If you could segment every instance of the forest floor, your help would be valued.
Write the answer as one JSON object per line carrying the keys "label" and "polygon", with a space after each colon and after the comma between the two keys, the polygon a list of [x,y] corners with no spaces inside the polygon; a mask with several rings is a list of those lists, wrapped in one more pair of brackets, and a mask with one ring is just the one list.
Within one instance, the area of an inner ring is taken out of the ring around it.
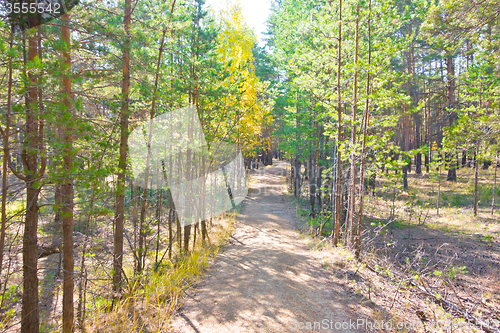
{"label": "forest floor", "polygon": [[[331,252],[311,250],[307,240],[297,230],[301,221],[296,217],[296,207],[286,198],[285,162],[277,161],[275,165],[251,172],[248,196],[243,203],[243,209],[237,222],[235,231],[228,245],[209,269],[205,277],[188,292],[170,326],[172,332],[182,333],[195,332],[205,333],[262,332],[366,332],[362,327],[346,328],[347,323],[355,323],[359,320],[371,318],[373,311],[369,304],[361,304],[361,297],[345,286],[343,280],[332,275],[324,268]],[[344,325],[344,329],[335,329],[335,324]]]}
{"label": "forest floor", "polygon": [[[491,215],[494,169],[480,170],[478,216],[473,216],[473,169],[460,168],[457,183],[446,182],[446,174],[442,173],[440,182],[426,174],[409,173],[409,189],[393,192],[387,179],[377,180],[377,193],[365,196],[365,206],[362,261],[357,261],[347,247],[331,247],[328,227],[322,237],[309,237],[311,219],[306,201],[308,193],[304,192],[300,202],[290,195],[286,184],[287,162],[275,161],[275,165],[249,172],[249,193],[239,213],[231,212],[230,227],[226,227],[228,217],[215,220],[210,235],[215,247],[225,242],[237,216],[236,229],[206,274],[188,290],[169,326],[171,332],[345,332],[489,332],[467,321],[463,314],[439,304],[439,299],[448,302],[492,327],[491,332],[500,332],[500,226],[498,208]],[[112,244],[112,216],[95,217],[89,229],[88,259],[86,265],[91,286],[88,295],[88,331],[102,332],[135,331],[117,328],[117,322],[129,325],[127,316],[118,312],[104,321],[108,300]],[[61,261],[58,253],[39,260],[41,332],[55,332],[61,320],[62,279],[57,273]],[[6,299],[10,315],[0,324],[1,332],[18,332],[22,277],[21,245],[18,237],[23,223],[18,223],[13,233],[7,269],[2,274],[10,276]],[[165,322],[174,308],[146,306],[137,301],[137,311],[144,320],[143,326],[157,319]],[[51,211],[45,211],[40,228],[39,244],[50,245],[55,233]],[[87,215],[82,213],[75,226],[75,264],[80,264]],[[384,323],[411,325],[409,329],[378,329],[369,326]],[[127,275],[132,277],[133,257],[127,246]],[[13,205],[13,212],[22,211],[21,195],[16,192],[17,201]],[[163,245],[160,253],[165,252],[167,229],[162,229]],[[93,326],[102,322],[116,329],[101,329]],[[439,214],[436,208],[438,186],[440,186]],[[151,286],[151,277],[144,276],[146,286]],[[127,234],[133,235],[132,225],[128,225]],[[345,329],[334,326],[353,323]],[[208,263],[213,261],[207,251],[206,256]],[[137,294],[147,295],[146,287]],[[181,295],[187,286],[177,288]],[[196,249],[202,249],[199,239]],[[153,292],[148,299],[156,298]],[[158,285],[166,286],[160,279]]]}
{"label": "forest floor", "polygon": [[[410,174],[408,196],[401,196],[394,201],[379,195],[366,197],[366,213],[364,242],[365,252],[364,262],[377,272],[361,269],[353,287],[367,297],[376,302],[378,307],[391,312],[395,317],[408,322],[420,322],[423,316],[429,323],[437,323],[444,332],[497,332],[500,325],[500,276],[500,228],[497,211],[491,215],[492,170],[482,171],[479,181],[479,193],[480,203],[477,216],[473,216],[473,170],[465,168],[459,170],[457,183],[447,182],[445,173],[441,177],[441,193],[439,214],[436,208],[438,184],[432,181],[427,174],[418,175]],[[455,306],[455,310],[438,303],[441,299]],[[440,330],[429,327],[417,331],[436,332]],[[408,285],[410,280],[416,281],[420,289]],[[478,323],[486,325],[484,330],[478,327]]]}
{"label": "forest floor", "polygon": [[[363,237],[361,261],[354,260],[349,249],[325,247],[324,251],[336,254],[329,263],[331,273],[339,278],[345,278],[346,286],[364,297],[364,301],[375,303],[374,321],[389,319],[393,326],[408,325],[401,330],[389,329],[372,331],[397,332],[500,332],[500,235],[500,227],[497,210],[491,215],[491,203],[493,188],[494,170],[481,170],[479,180],[479,204],[477,217],[473,215],[473,169],[460,168],[457,182],[447,182],[444,172],[440,178],[440,207],[438,212],[436,205],[439,183],[427,174],[409,174],[409,188],[404,191],[399,190],[392,201],[394,193],[386,180],[378,180],[376,194],[365,195],[365,212],[363,224]],[[311,222],[308,203],[303,199],[300,204],[301,219]],[[309,198],[307,191],[302,198]]]}

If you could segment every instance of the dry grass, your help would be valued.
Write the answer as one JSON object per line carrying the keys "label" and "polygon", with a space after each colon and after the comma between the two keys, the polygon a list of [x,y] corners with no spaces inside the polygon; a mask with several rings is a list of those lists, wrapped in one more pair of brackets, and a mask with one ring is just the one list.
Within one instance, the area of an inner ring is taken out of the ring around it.
{"label": "dry grass", "polygon": [[[374,328],[370,331],[397,332],[482,332],[483,330],[465,321],[460,314],[435,303],[434,297],[430,297],[414,286],[414,282],[439,298],[451,303],[478,318],[487,321],[494,327],[500,327],[500,225],[498,208],[491,214],[494,168],[480,170],[478,186],[478,216],[473,215],[474,185],[474,175],[472,169],[459,169],[457,173],[458,179],[457,183],[446,181],[445,171],[440,178],[441,194],[439,204],[439,215],[436,207],[438,188],[438,182],[425,173],[421,175],[409,174],[409,189],[404,191],[398,190],[393,206],[392,189],[382,188],[390,182],[382,179],[377,181],[377,195],[365,198],[364,234],[362,262],[356,261],[350,249],[342,247],[332,248],[328,239],[310,238],[309,245],[311,249],[323,252],[324,268],[330,270],[334,278],[341,280],[361,297],[360,309],[367,305],[372,308],[371,317],[375,321],[391,322],[393,329],[378,330]],[[496,189],[496,202],[500,201],[500,188]],[[307,214],[303,222],[307,225]]]}
{"label": "dry grass", "polygon": [[[80,302],[78,295],[78,286],[80,279],[81,245],[75,248],[76,277],[75,282],[75,321],[76,331],[89,332],[162,332],[168,327],[170,317],[178,307],[178,301],[183,293],[202,275],[206,267],[211,263],[234,229],[237,212],[228,212],[213,220],[213,225],[209,230],[210,241],[203,245],[199,236],[195,248],[188,254],[180,254],[174,243],[173,260],[164,259],[160,267],[153,269],[155,260],[155,251],[149,251],[147,255],[147,264],[143,274],[134,276],[133,268],[134,264],[133,257],[128,246],[125,248],[124,271],[126,276],[124,290],[120,299],[115,299],[114,305],[111,290],[111,259],[112,241],[110,224],[97,222],[93,225],[87,250],[86,263],[87,285],[84,327],[81,327],[78,315],[78,306]],[[61,324],[62,278],[57,272],[59,253],[39,260],[40,300],[40,332],[61,332]],[[20,328],[20,319],[22,279],[18,266],[21,258],[17,255],[12,269],[15,273],[10,278],[4,305],[8,305],[7,310],[0,314],[0,332],[17,332]],[[75,244],[83,244],[85,235],[77,233],[75,237]],[[160,257],[165,252],[168,241],[162,240],[163,246],[160,250]],[[166,226],[163,226],[162,233],[167,234]]]}
{"label": "dry grass", "polygon": [[217,255],[220,249],[225,243],[233,229],[236,213],[226,213],[211,230],[211,244],[203,246],[200,244],[187,255],[180,255],[174,260],[170,261],[158,268],[131,280],[127,287],[123,296],[119,301],[112,305],[110,300],[96,307],[91,311],[91,315],[86,322],[86,332],[164,332],[168,327],[170,318],[175,312],[179,305],[179,300],[184,292],[195,282],[199,279],[207,266]]}
{"label": "dry grass", "polygon": [[[357,276],[351,283],[352,287],[367,298],[372,300],[393,319],[419,323],[421,327],[409,331],[426,332],[474,332],[482,330],[465,322],[459,313],[445,309],[409,283],[410,279],[439,298],[449,302],[478,318],[491,322],[495,327],[500,325],[500,294],[498,290],[500,266],[500,227],[498,210],[491,216],[491,205],[494,170],[480,170],[478,216],[473,216],[473,172],[468,169],[459,169],[457,183],[446,181],[444,171],[441,180],[441,193],[439,215],[436,208],[438,184],[425,174],[421,175],[410,174],[408,196],[397,197],[395,214],[391,217],[392,203],[388,193],[366,199],[365,246],[363,262],[369,265],[375,272],[363,267],[351,266],[349,271]],[[425,329],[421,318],[422,313],[427,320]],[[438,322],[440,327],[434,327],[428,322]]]}

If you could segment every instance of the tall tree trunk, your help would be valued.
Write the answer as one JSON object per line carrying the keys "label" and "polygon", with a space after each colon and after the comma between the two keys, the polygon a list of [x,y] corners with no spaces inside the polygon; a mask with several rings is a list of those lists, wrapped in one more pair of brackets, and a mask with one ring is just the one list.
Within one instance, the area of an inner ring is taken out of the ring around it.
{"label": "tall tree trunk", "polygon": [[[169,184],[168,194],[169,192],[169,260],[172,256],[173,246],[173,224],[176,220],[176,216],[175,207],[173,201],[173,195]],[[165,174],[165,179],[172,179],[173,167],[172,155],[170,153],[169,158],[169,178]],[[180,228],[181,227],[177,226],[177,234],[179,238],[178,244],[180,249]],[[169,143],[168,151],[172,151],[172,147]]]}
{"label": "tall tree trunk", "polygon": [[206,244],[205,243],[208,239],[208,233],[206,224],[206,220],[202,220],[204,221],[201,221],[201,226],[202,240],[202,244]]}
{"label": "tall tree trunk", "polygon": [[323,134],[324,130],[323,126],[318,126],[318,134],[316,158],[316,185],[315,183],[316,189],[316,193],[317,211],[321,214],[323,214],[323,195],[322,184],[323,180],[322,176],[323,168],[322,161],[324,161],[324,155],[325,137]]}
{"label": "tall tree trunk", "polygon": [[[420,115],[418,110],[414,115],[415,129],[415,144],[417,149],[420,148],[421,144],[420,135]],[[416,156],[415,165],[415,173],[417,174],[421,174],[422,172],[422,155],[419,151]],[[417,104],[416,97],[416,92],[414,92],[414,106],[416,107],[418,103]]]}
{"label": "tall tree trunk", "polygon": [[360,173],[359,208],[356,227],[355,248],[355,254],[356,258],[359,258],[361,251],[361,231],[363,212],[363,202],[365,181],[366,147],[366,140],[370,114],[371,102],[370,94],[371,86],[371,74],[371,35],[371,8],[372,2],[369,0],[368,35],[368,67],[366,91],[367,96],[362,121],[362,133],[363,137],[362,139],[361,162]]}
{"label": "tall tree trunk", "polygon": [[[63,124],[62,129],[62,134],[64,147],[63,154],[63,164],[65,176],[61,188],[62,207],[61,214],[63,230],[63,267],[64,271],[63,276],[63,333],[72,333],[74,330],[74,279],[73,275],[74,271],[73,242],[73,211],[74,205],[73,200],[74,196],[73,181],[71,176],[73,165],[73,129],[69,120],[68,124]],[[71,80],[71,68],[70,47],[71,43],[70,39],[69,20],[68,14],[62,15],[61,30],[62,40],[65,44],[63,53],[64,69],[65,73],[63,79],[63,98],[64,112],[68,112],[71,114],[72,107],[71,98],[72,91]]]}
{"label": "tall tree trunk", "polygon": [[[39,333],[38,283],[37,268],[38,252],[37,239],[38,217],[38,200],[40,189],[36,183],[40,177],[44,174],[46,160],[42,156],[40,170],[38,167],[38,159],[43,140],[43,123],[39,119],[37,101],[37,78],[32,69],[27,74],[25,66],[25,73],[28,77],[27,88],[27,92],[25,97],[26,103],[26,112],[25,133],[22,153],[21,156],[25,172],[24,176],[18,174],[14,168],[10,168],[12,172],[25,181],[26,187],[26,210],[24,227],[23,246],[23,290],[21,320],[21,333]],[[38,55],[37,49],[38,45],[37,40],[38,34],[31,29],[28,44],[28,53],[26,59],[26,52],[24,47],[24,55],[25,65],[35,60]]]}
{"label": "tall tree trunk", "polygon": [[87,275],[85,264],[85,260],[87,252],[87,247],[89,242],[90,222],[94,206],[96,191],[96,185],[94,185],[92,190],[92,196],[90,202],[89,208],[89,212],[86,223],[85,234],[85,239],[82,245],[82,252],[80,264],[80,279],[78,287],[79,301],[77,309],[77,318],[79,325],[80,330],[85,333],[85,323],[86,307],[85,303],[86,297]]}
{"label": "tall tree trunk", "polygon": [[[61,217],[63,203],[62,188],[61,183],[57,182],[54,187],[54,209],[53,207],[54,214],[54,218],[53,222],[55,227],[53,233],[53,243],[63,244],[62,236],[63,232],[62,223],[62,215]],[[62,267],[60,261],[59,269],[57,273],[59,277],[62,273]],[[57,131],[59,138],[62,134],[59,127],[56,131]]]}
{"label": "tall tree trunk", "polygon": [[311,213],[314,218],[315,214],[315,202],[316,190],[315,169],[315,151],[313,150],[310,155],[309,160],[309,165],[308,169],[309,177],[309,201],[311,209]]}
{"label": "tall tree trunk", "polygon": [[407,163],[403,168],[403,187],[404,189],[408,189],[408,169],[409,167]]}
{"label": "tall tree trunk", "polygon": [[438,192],[436,206],[436,215],[439,216],[440,201],[441,191],[441,167],[442,166],[438,167],[439,171],[438,178]]}
{"label": "tall tree trunk", "polygon": [[145,254],[146,227],[145,223],[146,219],[146,208],[148,189],[149,170],[150,166],[151,150],[152,132],[154,112],[152,110],[152,114],[149,120],[148,142],[147,147],[147,152],[146,165],[144,177],[144,186],[142,194],[141,207],[140,211],[139,232],[139,238],[138,259],[138,264],[136,268],[136,272],[140,274],[144,268]]}
{"label": "tall tree trunk", "polygon": [[332,237],[333,235],[335,226],[334,222],[335,214],[336,194],[336,170],[335,168],[336,164],[337,152],[336,151],[337,147],[336,144],[333,148],[333,154],[332,152],[333,161],[332,176],[331,174],[332,179],[331,186],[331,194],[330,201],[331,211],[331,215],[333,219],[332,228]]}
{"label": "tall tree trunk", "polygon": [[[402,121],[402,136],[401,149],[404,153],[410,150],[410,139],[409,141],[410,135],[410,120],[409,115],[404,114]],[[406,189],[408,188],[408,170],[410,166],[406,160],[402,170],[403,174],[403,188]],[[406,153],[401,154],[403,159],[407,158],[406,157]],[[400,159],[399,158],[399,154],[397,154],[396,160]],[[399,170],[395,170],[395,174],[398,174]]]}
{"label": "tall tree trunk", "polygon": [[161,228],[161,211],[163,196],[163,191],[164,190],[160,189],[157,192],[157,209],[156,213],[157,227],[157,237],[156,250],[155,263],[158,264],[158,260],[160,244]]}
{"label": "tall tree trunk", "polygon": [[147,154],[145,171],[144,178],[144,187],[142,197],[139,233],[139,263],[136,269],[137,273],[141,273],[144,267],[146,234],[145,235],[146,206],[148,190],[147,185],[149,177],[150,162],[151,156],[151,148],[152,136],[153,120],[155,115],[155,111],[159,76],[159,69],[161,62],[167,29],[165,28],[163,31],[157,64],[155,80],[155,88],[154,88],[152,104],[150,112],[149,125],[147,149],[148,149]]}
{"label": "tall tree trunk", "polygon": [[301,163],[299,159],[298,155],[297,155],[294,160],[295,162],[294,176],[295,180],[294,191],[294,195],[296,198],[300,198],[301,186]]}
{"label": "tall tree trunk", "polygon": [[[455,82],[455,69],[454,60],[451,56],[446,59],[447,72],[448,84],[448,106],[449,110],[448,119],[448,126],[452,125],[456,119],[457,115],[455,111],[455,91],[456,87]],[[451,153],[447,152],[446,155],[446,162],[449,166],[447,178],[448,181],[456,181],[457,178],[456,173],[456,168],[455,163],[451,163]]]}
{"label": "tall tree trunk", "polygon": [[351,162],[350,189],[348,209],[348,218],[346,230],[350,235],[349,243],[354,244],[355,230],[354,231],[355,213],[355,206],[356,202],[355,198],[356,192],[356,153],[355,149],[356,145],[356,117],[358,97],[358,64],[359,42],[359,3],[357,7],[355,35],[355,46],[354,63],[355,67],[353,87],[352,116],[352,123]]}
{"label": "tall tree trunk", "polygon": [[182,230],[179,219],[176,213],[175,216],[176,226],[177,232],[176,230],[177,238],[177,243],[180,251],[181,249],[182,251]]}
{"label": "tall tree trunk", "polygon": [[[140,189],[135,183],[133,179],[131,179],[131,183],[132,201],[131,200],[132,208],[132,212],[133,234],[133,250],[135,254],[133,259],[137,260],[138,258],[138,214],[140,194]],[[136,268],[138,264],[136,261],[135,266]]]}
{"label": "tall tree trunk", "polygon": [[[151,154],[151,148],[152,134],[153,120],[155,115],[160,69],[163,53],[165,42],[165,36],[170,22],[170,18],[167,26],[163,29],[156,67],[155,78],[155,83],[150,113],[147,149],[148,149],[147,154],[144,178],[144,187],[142,196],[139,231],[139,248],[138,252],[139,262],[136,268],[136,273],[141,273],[144,267],[145,255],[145,237],[146,239],[145,230],[146,208],[146,203],[148,191],[147,184],[149,177],[149,173]],[[173,0],[171,9],[170,16],[171,17],[177,0]]]}
{"label": "tall tree trunk", "polygon": [[[193,161],[195,157],[191,149],[188,148],[187,151],[186,162],[186,166],[185,170],[186,172],[185,179],[189,179],[190,175],[192,171]],[[191,225],[184,225],[184,250],[187,254],[189,251],[189,241],[191,234]],[[195,195],[189,187],[185,193],[186,197],[185,202],[187,203],[191,202],[191,200]],[[188,137],[192,137],[191,126],[188,130]],[[185,208],[192,209],[190,205]],[[194,211],[191,211],[194,218]]]}
{"label": "tall tree trunk", "polygon": [[197,234],[197,232],[199,228],[199,223],[196,223],[193,227],[194,231],[193,236],[193,244],[192,249],[195,250],[196,243],[197,237],[198,232]]}
{"label": "tall tree trunk", "polygon": [[118,293],[121,289],[121,283],[123,259],[123,243],[124,221],[125,178],[126,176],[127,160],[128,140],[129,112],[129,97],[130,75],[130,35],[131,13],[131,0],[125,0],[124,21],[124,29],[126,37],[124,44],[123,54],[122,75],[122,88],[120,122],[120,141],[118,171],[115,210],[114,244],[113,259],[113,292]]}
{"label": "tall tree trunk", "polygon": [[34,180],[32,176],[27,176],[27,191],[26,198],[28,202],[25,221],[25,230],[23,240],[23,296],[22,309],[21,332],[31,333],[39,331],[38,287],[37,267],[38,253],[37,243],[38,209],[38,204],[37,206],[39,190],[34,187]]}
{"label": "tall tree trunk", "polygon": [[[205,245],[205,241],[207,240],[208,236],[206,225],[206,219],[205,219],[201,221],[201,227],[202,245]],[[205,155],[202,155],[202,165],[200,177],[204,177],[205,172],[206,170],[206,166]],[[206,207],[207,203],[206,200],[206,196],[202,196],[203,200],[202,205],[202,211],[205,212],[207,211]],[[206,193],[206,179],[202,182],[202,186],[201,193]],[[244,167],[243,169],[243,173],[247,172],[246,171]]]}
{"label": "tall tree trunk", "polygon": [[430,149],[431,144],[429,138],[429,125],[428,104],[428,99],[426,93],[426,82],[424,77],[423,84],[423,91],[425,100],[424,109],[424,145],[429,145],[428,152],[423,154],[425,155],[424,160],[426,170],[427,175],[429,173],[430,155]]}
{"label": "tall tree trunk", "polygon": [[[7,104],[7,109],[5,115],[5,128],[2,132],[3,138],[3,153],[2,176],[2,194],[1,209],[0,244],[0,272],[2,272],[3,264],[3,257],[6,229],[6,205],[8,192],[7,191],[7,176],[8,164],[10,160],[9,144],[11,112],[12,94],[12,82],[13,78],[12,69],[12,57],[9,55],[8,64],[8,81]],[[13,44],[13,28],[10,33],[9,49],[12,50]]]}
{"label": "tall tree trunk", "polygon": [[496,192],[497,182],[497,178],[498,160],[498,152],[497,150],[495,161],[494,181],[493,192],[492,204],[491,211],[491,215],[493,215],[495,207]]}
{"label": "tall tree trunk", "polygon": [[[294,163],[295,161],[294,170],[294,177],[295,181],[294,186],[294,195],[296,198],[300,198],[301,192],[301,163],[299,157],[300,155],[298,150],[295,154],[295,156]],[[300,140],[298,129],[300,125],[299,116],[299,95],[297,91],[296,94],[296,120],[295,118],[297,131],[296,136],[296,141]]]}
{"label": "tall tree trunk", "polygon": [[169,234],[168,233],[169,241],[169,259],[173,258],[172,257],[173,239],[173,225],[174,215],[173,206],[172,195],[170,191],[170,189],[168,193],[169,197],[169,218],[168,222]]}
{"label": "tall tree trunk", "polygon": [[[412,56],[410,57],[411,61],[412,79],[411,91],[412,105],[416,110],[414,114],[415,138],[414,143],[415,141],[415,148],[419,149],[421,144],[420,135],[420,113],[418,109],[417,88],[417,83],[415,67],[415,57],[414,46],[412,42],[410,51]],[[415,170],[416,174],[421,174],[422,155],[419,151],[416,156],[415,161]]]}
{"label": "tall tree trunk", "polygon": [[189,241],[191,233],[191,225],[187,225],[185,226],[184,227],[184,246],[183,248],[186,253],[189,252]]}
{"label": "tall tree trunk", "polygon": [[477,216],[478,192],[478,176],[479,160],[478,162],[479,143],[476,143],[476,147],[474,157],[474,216]]}
{"label": "tall tree trunk", "polygon": [[[337,81],[338,104],[337,113],[337,120],[338,124],[337,129],[337,140],[336,145],[339,147],[342,137],[342,110],[341,87],[341,64],[342,58],[341,54],[342,48],[342,0],[339,0],[339,16],[338,27],[339,31],[338,42],[338,58]],[[336,170],[336,195],[334,227],[332,229],[332,237],[333,245],[335,246],[339,243],[340,235],[340,227],[341,209],[340,205],[341,199],[341,174],[340,170],[341,164],[341,151],[337,147]]]}

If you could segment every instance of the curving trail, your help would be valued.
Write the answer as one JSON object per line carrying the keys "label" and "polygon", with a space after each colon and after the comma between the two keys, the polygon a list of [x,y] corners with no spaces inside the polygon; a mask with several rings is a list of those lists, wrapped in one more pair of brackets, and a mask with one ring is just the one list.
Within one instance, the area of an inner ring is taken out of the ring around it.
{"label": "curving trail", "polygon": [[363,332],[363,329],[323,329],[327,326],[309,330],[297,323],[329,321],[338,322],[356,322],[356,314],[357,302],[347,290],[340,285],[333,282],[328,272],[322,268],[322,261],[317,258],[317,253],[310,251],[305,243],[295,231],[297,221],[294,206],[285,200],[283,194],[285,189],[283,173],[284,162],[278,162],[274,166],[252,172],[252,184],[241,215],[236,224],[236,230],[228,245],[195,288],[189,291],[178,314],[171,320],[171,332],[188,333],[303,332]]}

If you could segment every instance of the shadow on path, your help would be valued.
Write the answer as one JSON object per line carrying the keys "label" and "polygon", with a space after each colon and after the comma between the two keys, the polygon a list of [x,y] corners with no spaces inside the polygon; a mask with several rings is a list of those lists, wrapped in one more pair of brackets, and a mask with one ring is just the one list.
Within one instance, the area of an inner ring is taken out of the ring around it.
{"label": "shadow on path", "polygon": [[[296,220],[295,209],[283,196],[285,189],[283,173],[284,162],[277,162],[276,166],[269,167],[252,173],[252,185],[237,223],[235,233],[230,239],[230,243],[218,257],[201,282],[189,292],[191,297],[186,299],[177,316],[171,322],[171,332],[179,333],[198,332],[202,333],[267,332],[364,332],[364,329],[335,329],[334,323],[355,322],[361,315],[356,316],[356,311],[360,306],[358,297],[343,286],[333,282],[327,271],[322,268],[322,261],[315,252],[309,250],[304,242],[295,231]],[[307,321],[316,327],[308,330],[306,326]]]}

